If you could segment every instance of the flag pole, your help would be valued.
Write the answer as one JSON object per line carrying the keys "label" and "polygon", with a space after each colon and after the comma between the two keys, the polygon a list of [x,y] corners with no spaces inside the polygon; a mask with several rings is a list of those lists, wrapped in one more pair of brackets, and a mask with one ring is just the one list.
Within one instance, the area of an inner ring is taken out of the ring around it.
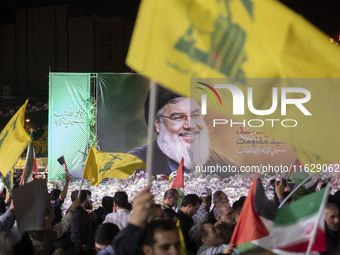
{"label": "flag pole", "polygon": [[81,180],[79,189],[77,197],[79,200],[80,195],[81,191],[80,193],[81,190],[84,178],[83,175]]}
{"label": "flag pole", "polygon": [[[79,189],[77,197],[79,199],[82,186],[84,178],[84,170],[83,168],[83,172],[81,180]],[[88,144],[87,143],[85,150],[85,153],[86,151],[88,156],[88,150],[89,152],[88,148]],[[65,163],[66,165],[66,162]]]}
{"label": "flag pole", "polygon": [[311,177],[315,177],[311,175],[309,176],[298,185],[294,190],[290,192],[287,196],[281,203],[278,208],[280,209],[288,200],[298,189],[308,181],[309,181],[309,180]]}
{"label": "flag pole", "polygon": [[154,123],[156,111],[156,103],[157,97],[156,99],[157,91],[157,86],[155,81],[151,80],[150,98],[149,107],[148,125],[147,142],[147,153],[146,164],[147,170],[146,172],[148,176],[148,183],[152,183],[152,167],[153,147],[153,143]]}
{"label": "flag pole", "polygon": [[12,192],[14,181],[14,166],[11,170],[11,171],[10,175],[11,174],[10,178],[9,191]]}
{"label": "flag pole", "polygon": [[322,214],[324,209],[325,209],[325,203],[327,199],[330,188],[330,184],[327,184],[326,188],[320,208],[318,213],[316,223],[313,230],[312,235],[309,242],[307,250],[306,255],[309,255],[311,251],[312,246],[315,240],[315,238],[319,224],[320,220],[324,220],[322,219],[321,218]]}

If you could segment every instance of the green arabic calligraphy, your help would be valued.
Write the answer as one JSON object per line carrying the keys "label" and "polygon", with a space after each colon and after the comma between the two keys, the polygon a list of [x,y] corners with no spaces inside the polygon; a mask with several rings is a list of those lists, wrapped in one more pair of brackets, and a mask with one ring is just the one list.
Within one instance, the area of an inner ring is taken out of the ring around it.
{"label": "green arabic calligraphy", "polygon": [[77,111],[73,109],[70,111],[64,111],[64,113],[62,114],[57,114],[55,113],[53,114],[55,118],[53,122],[55,125],[59,126],[63,126],[66,128],[67,128],[72,125],[77,124],[83,124],[85,123],[84,118],[86,117],[86,113],[84,109],[80,109]]}

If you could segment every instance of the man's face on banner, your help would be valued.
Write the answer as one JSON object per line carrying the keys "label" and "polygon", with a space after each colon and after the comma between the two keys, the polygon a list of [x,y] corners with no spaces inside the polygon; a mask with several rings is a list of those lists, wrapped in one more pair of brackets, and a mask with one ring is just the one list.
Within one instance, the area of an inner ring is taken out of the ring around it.
{"label": "man's face on banner", "polygon": [[184,157],[184,166],[189,169],[193,168],[197,165],[203,165],[207,160],[209,156],[209,140],[207,128],[203,118],[199,104],[191,99],[183,97],[179,97],[165,105],[159,112],[155,124],[155,128],[158,135],[157,142],[163,152],[169,157],[178,162]]}
{"label": "man's face on banner", "polygon": [[[200,107],[197,102],[191,101],[191,98],[177,98],[176,103],[169,103],[164,106],[164,110],[162,115],[164,126],[169,133],[173,136],[178,136],[178,139],[185,148],[190,149],[190,144],[195,142],[200,134],[203,128],[204,121],[202,116],[200,113]],[[156,123],[156,130],[158,134],[160,130],[159,124]]]}

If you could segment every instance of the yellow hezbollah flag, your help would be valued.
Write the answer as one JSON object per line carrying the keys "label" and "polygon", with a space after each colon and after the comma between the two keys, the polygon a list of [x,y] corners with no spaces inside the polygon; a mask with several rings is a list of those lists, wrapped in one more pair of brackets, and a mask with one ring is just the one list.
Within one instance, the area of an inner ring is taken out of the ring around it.
{"label": "yellow hezbollah flag", "polygon": [[174,0],[170,1],[148,0],[142,0],[140,7],[126,62],[133,69],[174,91],[187,96],[190,96],[190,78],[269,78],[273,77],[290,78],[336,78],[340,77],[339,49],[330,44],[328,37],[305,20],[276,0],[231,0],[227,1],[211,0],[208,5],[206,0]]}
{"label": "yellow hezbollah flag", "polygon": [[[327,36],[313,26],[302,17],[283,5],[279,1],[269,0],[235,0],[223,1],[213,0],[208,3],[204,0],[174,0],[170,1],[142,0],[140,7],[126,62],[131,68],[156,81],[162,85],[178,93],[198,99],[206,87],[202,87],[198,96],[191,95],[190,78],[198,87],[201,78],[238,78],[238,85],[247,101],[247,88],[253,87],[253,104],[256,109],[270,109],[273,101],[273,87],[277,87],[277,97],[279,102],[283,87],[293,87],[285,93],[289,101],[291,94],[306,101],[303,105],[311,115],[302,112],[300,108],[288,105],[286,116],[277,104],[277,111],[269,116],[261,116],[249,113],[246,108],[243,119],[273,119],[260,127],[262,131],[280,138],[291,144],[302,163],[329,163],[340,159],[339,152],[340,136],[336,135],[340,118],[336,117],[340,108],[337,97],[340,93],[340,79],[314,79],[318,78],[340,78],[340,50],[330,44]],[[217,93],[221,96],[221,104],[228,116],[232,117],[232,106],[227,109],[226,105],[233,102],[230,91],[217,89]],[[282,118],[297,120],[298,126],[288,129],[281,124]],[[289,78],[268,80],[257,87],[258,81],[242,81],[250,78]],[[311,97],[303,93],[294,93],[295,88],[309,89]],[[291,82],[290,78],[308,78],[303,80],[295,79]],[[213,87],[215,83],[203,82]]]}
{"label": "yellow hezbollah flag", "polygon": [[90,181],[91,185],[97,186],[102,180],[106,178],[110,178],[125,179],[132,175],[136,169],[145,169],[145,164],[142,160],[135,156],[130,154],[122,153],[111,153],[97,150],[92,146],[90,149],[87,159],[85,168],[83,173],[83,177]]}
{"label": "yellow hezbollah flag", "polygon": [[21,107],[11,119],[5,127],[0,134],[0,170],[3,176],[6,176],[17,160],[18,158],[25,149],[31,140],[30,136],[27,133],[24,128],[24,122],[26,106],[29,100],[26,100],[25,104]]}
{"label": "yellow hezbollah flag", "polygon": [[186,248],[184,239],[183,234],[180,227],[180,223],[178,219],[177,221],[176,224],[177,230],[178,228],[180,238],[181,252],[182,255],[186,255],[187,254],[186,252]]}

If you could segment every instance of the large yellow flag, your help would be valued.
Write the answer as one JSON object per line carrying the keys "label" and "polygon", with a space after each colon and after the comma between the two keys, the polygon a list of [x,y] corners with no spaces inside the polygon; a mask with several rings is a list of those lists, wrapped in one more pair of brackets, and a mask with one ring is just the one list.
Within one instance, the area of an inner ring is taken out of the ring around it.
{"label": "large yellow flag", "polygon": [[28,144],[31,140],[30,136],[27,133],[24,128],[24,123],[26,106],[29,100],[26,100],[25,104],[21,107],[11,119],[5,127],[0,134],[0,170],[3,176],[6,176]]}
{"label": "large yellow flag", "polygon": [[130,67],[176,92],[189,96],[190,92],[189,88],[190,78],[270,78],[274,77],[291,78],[336,78],[340,77],[339,49],[330,44],[327,36],[310,24],[304,18],[290,10],[278,1],[272,0],[211,0],[208,5],[207,0],[174,0],[170,1],[144,0],[141,3],[126,62]]}
{"label": "large yellow flag", "polygon": [[91,147],[88,155],[85,168],[83,173],[83,177],[88,180],[89,180],[92,185],[97,186],[102,180],[106,178],[110,178],[125,179],[132,175],[136,169],[145,169],[145,164],[142,160],[135,156],[130,154],[122,153],[113,153],[101,151],[98,150],[93,147]]}
{"label": "large yellow flag", "polygon": [[[142,0],[127,58],[127,63],[131,68],[156,81],[169,89],[186,96],[192,96],[190,92],[190,78],[200,89],[199,101],[203,89],[215,96],[207,87],[201,86],[203,82],[216,90],[215,94],[221,97],[220,104],[229,117],[237,117],[240,124],[245,120],[247,126],[249,120],[262,120],[269,119],[264,126],[261,121],[252,121],[264,132],[279,137],[293,146],[302,163],[328,163],[338,160],[340,156],[339,150],[340,136],[336,135],[340,118],[336,117],[340,109],[337,97],[340,93],[340,79],[286,80],[268,80],[257,86],[255,81],[250,82],[245,78],[340,78],[340,50],[329,43],[328,37],[300,16],[276,0],[213,0],[208,3],[204,0],[174,0],[170,1]],[[200,78],[229,78],[238,79],[236,84],[243,93],[238,93],[243,96],[244,116],[233,115],[232,106],[226,110],[226,105],[234,100],[229,90],[214,87],[217,83],[209,83],[209,80],[200,80]],[[253,90],[253,108],[260,110],[271,109],[275,97],[279,102],[271,115],[260,116],[249,112],[249,98],[247,110],[247,94],[251,86]],[[282,102],[291,104],[292,95],[302,103],[285,107]],[[282,121],[288,119],[283,125],[298,123],[297,127],[289,128],[282,125]],[[277,87],[277,91],[272,91],[272,87]],[[284,87],[294,87],[285,91]],[[299,87],[306,90],[293,90]],[[303,113],[301,105],[307,110]]]}

